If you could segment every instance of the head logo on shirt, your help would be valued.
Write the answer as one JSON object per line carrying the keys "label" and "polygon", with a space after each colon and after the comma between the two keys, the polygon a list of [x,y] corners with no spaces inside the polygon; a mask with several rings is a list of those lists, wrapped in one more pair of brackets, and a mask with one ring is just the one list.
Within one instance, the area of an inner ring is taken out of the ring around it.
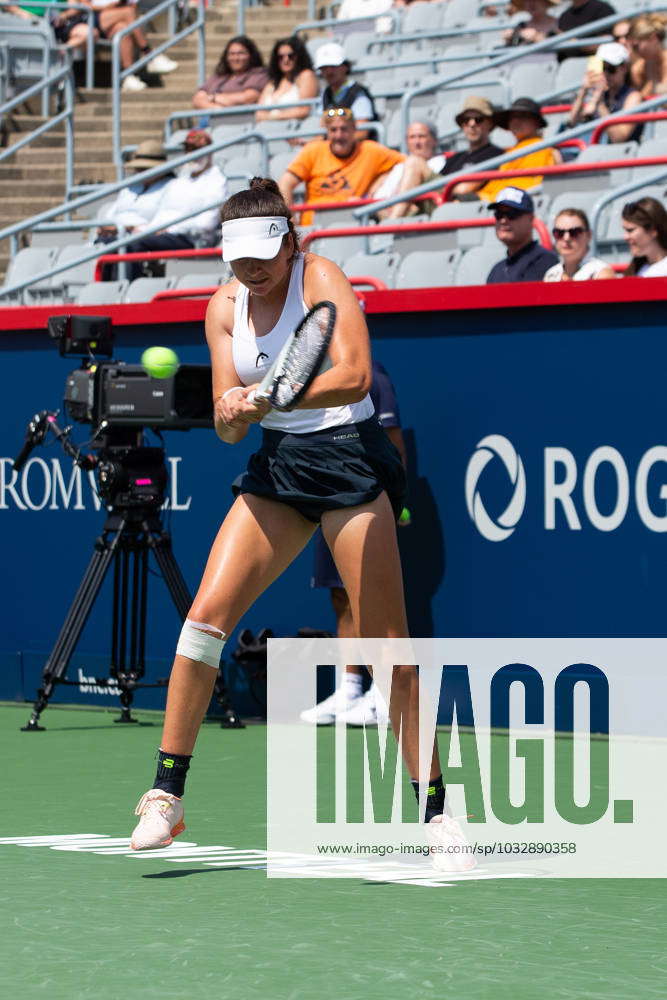
{"label": "head logo on shirt", "polygon": [[256,368],[258,368],[262,359],[264,359],[268,360],[268,354],[265,353],[260,351],[256,359]]}

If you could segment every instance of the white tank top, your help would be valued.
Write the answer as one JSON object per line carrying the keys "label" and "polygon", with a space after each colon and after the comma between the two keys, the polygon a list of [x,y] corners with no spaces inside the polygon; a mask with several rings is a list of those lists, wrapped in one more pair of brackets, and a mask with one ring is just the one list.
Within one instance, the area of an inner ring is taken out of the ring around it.
{"label": "white tank top", "polygon": [[[293,264],[286,298],[283,310],[276,325],[266,334],[258,337],[250,330],[248,322],[248,288],[240,283],[235,303],[232,350],[235,369],[243,385],[250,385],[261,381],[280,351],[287,338],[308,311],[303,295],[304,255],[298,254]],[[360,422],[372,416],[374,412],[373,404],[368,394],[362,401],[341,406],[316,409],[296,409],[290,412],[270,411],[261,422],[262,427],[294,433],[308,433],[326,428]]]}

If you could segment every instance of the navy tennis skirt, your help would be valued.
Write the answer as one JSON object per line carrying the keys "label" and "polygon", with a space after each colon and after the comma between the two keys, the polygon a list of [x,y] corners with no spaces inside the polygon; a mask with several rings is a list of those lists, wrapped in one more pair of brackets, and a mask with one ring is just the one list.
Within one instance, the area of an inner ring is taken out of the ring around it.
{"label": "navy tennis skirt", "polygon": [[400,455],[380,425],[377,416],[364,421],[308,433],[296,434],[263,428],[263,439],[261,449],[251,456],[246,472],[235,480],[232,487],[235,496],[245,493],[266,497],[292,506],[313,523],[319,523],[324,512],[369,503],[386,490],[397,520],[404,505],[406,490],[406,478]]}

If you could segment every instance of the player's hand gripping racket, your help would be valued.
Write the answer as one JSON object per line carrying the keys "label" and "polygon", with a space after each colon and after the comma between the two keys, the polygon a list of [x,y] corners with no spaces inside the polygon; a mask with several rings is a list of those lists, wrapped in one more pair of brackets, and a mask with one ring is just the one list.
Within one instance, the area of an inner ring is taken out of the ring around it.
{"label": "player's hand gripping racket", "polygon": [[336,317],[336,307],[332,302],[324,300],[313,306],[287,340],[275,361],[257,389],[248,394],[248,402],[267,400],[273,408],[283,411],[292,410],[303,397],[317,375],[331,367],[327,354],[333,333]]}

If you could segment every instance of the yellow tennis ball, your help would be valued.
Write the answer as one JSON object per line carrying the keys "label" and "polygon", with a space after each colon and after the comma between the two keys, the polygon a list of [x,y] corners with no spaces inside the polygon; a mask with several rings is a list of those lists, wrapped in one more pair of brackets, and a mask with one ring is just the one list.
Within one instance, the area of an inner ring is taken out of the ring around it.
{"label": "yellow tennis ball", "polygon": [[165,347],[155,346],[146,349],[141,356],[141,364],[149,375],[154,378],[159,379],[169,378],[174,375],[179,366],[179,360],[177,354],[172,349]]}

